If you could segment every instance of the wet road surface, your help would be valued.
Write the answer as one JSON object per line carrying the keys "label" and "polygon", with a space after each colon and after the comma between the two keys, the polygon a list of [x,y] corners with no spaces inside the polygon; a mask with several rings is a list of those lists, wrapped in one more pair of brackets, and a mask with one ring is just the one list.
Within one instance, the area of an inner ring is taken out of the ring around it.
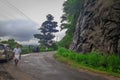
{"label": "wet road surface", "polygon": [[15,66],[14,65],[13,61],[10,62],[6,64],[4,64],[5,69],[11,74],[14,79],[15,77],[15,80],[120,80],[120,79],[113,77],[102,75],[87,71],[81,70],[78,71],[73,69],[66,65],[56,61],[53,57],[53,54],[56,52],[48,52],[44,53],[32,53],[28,55],[23,55],[21,60],[17,67]]}

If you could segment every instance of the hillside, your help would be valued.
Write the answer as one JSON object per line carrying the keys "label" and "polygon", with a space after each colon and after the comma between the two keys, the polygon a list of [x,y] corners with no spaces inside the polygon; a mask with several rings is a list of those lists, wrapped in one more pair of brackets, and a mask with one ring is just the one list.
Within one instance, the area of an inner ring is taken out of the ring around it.
{"label": "hillside", "polygon": [[73,41],[70,47],[70,49],[78,52],[82,52],[84,53],[89,52],[93,50],[98,50],[104,53],[115,53],[120,54],[120,1],[118,0],[89,0],[85,0],[84,6],[79,16],[79,19],[78,19]]}

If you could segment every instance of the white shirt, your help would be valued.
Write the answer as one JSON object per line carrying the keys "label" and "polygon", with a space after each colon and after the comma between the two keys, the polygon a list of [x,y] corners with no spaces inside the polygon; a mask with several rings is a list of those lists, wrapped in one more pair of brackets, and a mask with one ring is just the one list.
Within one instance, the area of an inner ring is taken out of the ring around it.
{"label": "white shirt", "polygon": [[19,48],[14,48],[13,53],[14,51],[15,55],[20,55],[21,51],[21,49]]}

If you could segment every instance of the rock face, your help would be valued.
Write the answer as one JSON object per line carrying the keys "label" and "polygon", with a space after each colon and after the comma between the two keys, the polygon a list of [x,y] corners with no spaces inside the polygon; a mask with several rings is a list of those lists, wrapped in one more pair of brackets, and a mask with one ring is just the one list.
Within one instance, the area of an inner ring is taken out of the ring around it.
{"label": "rock face", "polygon": [[70,47],[70,49],[78,52],[82,52],[84,53],[89,52],[93,50],[98,50],[104,53],[114,53],[119,54],[120,52],[120,0],[85,0],[85,3],[78,20],[74,37],[73,41]]}

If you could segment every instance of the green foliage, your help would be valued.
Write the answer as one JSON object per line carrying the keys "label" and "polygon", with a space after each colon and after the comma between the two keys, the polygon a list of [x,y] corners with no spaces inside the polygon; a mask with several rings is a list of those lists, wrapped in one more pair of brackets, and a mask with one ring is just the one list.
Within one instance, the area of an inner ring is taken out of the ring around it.
{"label": "green foliage", "polygon": [[17,43],[14,39],[9,39],[6,41],[1,41],[1,43],[8,44],[13,48],[15,48],[17,44],[19,45],[21,44]]}
{"label": "green foliage", "polygon": [[22,48],[21,51],[22,49],[22,54],[26,54],[30,53],[29,48]]}
{"label": "green foliage", "polygon": [[107,61],[107,66],[109,70],[110,71],[119,72],[120,74],[120,57],[118,57],[114,55],[110,56],[108,56]]}
{"label": "green foliage", "polygon": [[13,50],[16,46],[16,45],[20,45],[21,46],[22,54],[26,54],[31,53],[33,49],[31,49],[27,46],[23,46],[18,43],[13,39],[9,39],[6,41],[1,41],[1,43],[8,44],[12,47]]}
{"label": "green foliage", "polygon": [[49,47],[47,46],[52,46],[53,42],[53,40],[55,36],[53,33],[55,33],[59,31],[55,28],[59,25],[56,24],[58,23],[54,21],[53,22],[54,18],[51,14],[49,14],[46,16],[47,20],[43,22],[40,28],[39,27],[40,33],[38,34],[34,34],[34,37],[38,39],[39,39],[39,43],[44,46]]}
{"label": "green foliage", "polygon": [[63,11],[65,12],[65,16],[67,17],[68,21],[70,21],[71,22],[74,18],[76,21],[80,13],[81,9],[83,6],[84,0],[68,0],[66,1],[65,1],[63,5],[64,7]]}
{"label": "green foliage", "polygon": [[58,46],[65,47],[65,48],[69,48],[70,43],[71,44],[73,37],[72,39],[73,35],[66,35],[59,43],[58,41]]}
{"label": "green foliage", "polygon": [[56,51],[52,48],[48,48],[46,51],[46,48],[40,48],[40,52],[44,52],[51,51]]}
{"label": "green foliage", "polygon": [[46,47],[42,46],[39,46],[40,52],[52,51],[56,51],[58,49],[56,44],[55,42],[52,46],[48,46],[46,51]]}
{"label": "green foliage", "polygon": [[66,49],[64,48],[60,48],[59,47],[58,52],[57,54],[66,58],[70,60],[72,60],[82,65],[96,69],[110,72],[120,73],[120,57],[119,57],[115,55],[108,55],[110,56],[106,55],[102,55],[97,51],[92,52],[87,54],[77,53],[74,52]]}
{"label": "green foliage", "polygon": [[32,47],[28,46],[22,46],[21,51],[22,49],[22,54],[25,54],[32,53],[34,48],[31,46]]}
{"label": "green foliage", "polygon": [[[61,25],[61,29],[67,29],[67,31],[65,37],[58,43],[59,45],[60,46],[68,48],[70,45],[73,39],[73,34],[74,36],[75,29],[79,15],[80,15],[80,12],[83,6],[84,0],[68,0],[64,2],[63,6],[64,6],[63,10],[65,14],[63,14],[61,18],[62,18],[61,22],[62,24]],[[64,21],[67,21],[67,23],[65,22],[64,24]]]}

